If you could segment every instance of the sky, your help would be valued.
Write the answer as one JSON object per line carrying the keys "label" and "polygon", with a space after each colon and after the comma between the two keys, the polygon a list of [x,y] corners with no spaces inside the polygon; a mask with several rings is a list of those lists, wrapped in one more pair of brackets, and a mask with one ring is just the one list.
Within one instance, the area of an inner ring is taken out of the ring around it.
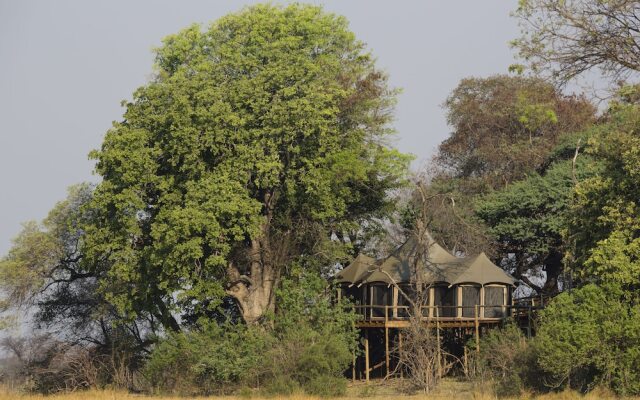
{"label": "sky", "polygon": [[[86,181],[98,182],[99,178],[93,174],[93,163],[86,155],[93,149],[99,148],[104,134],[114,121],[120,120],[123,112],[120,101],[131,98],[132,91],[149,80],[152,72],[153,48],[159,46],[162,38],[194,23],[207,24],[228,13],[237,11],[254,1],[200,0],[165,1],[161,0],[111,0],[107,1],[65,0],[0,0],[0,257],[10,249],[11,239],[19,233],[23,221],[43,219],[56,202],[65,198],[67,186]],[[473,76],[482,77],[505,72],[514,61],[514,53],[507,43],[518,35],[517,23],[509,14],[516,6],[516,1],[492,0],[440,1],[430,0],[328,0],[307,2],[324,6],[325,10],[346,16],[355,35],[366,43],[377,59],[377,65],[389,74],[391,85],[402,89],[396,112],[397,148],[417,156],[412,168],[417,169],[426,162],[449,132],[442,103],[462,78]]]}

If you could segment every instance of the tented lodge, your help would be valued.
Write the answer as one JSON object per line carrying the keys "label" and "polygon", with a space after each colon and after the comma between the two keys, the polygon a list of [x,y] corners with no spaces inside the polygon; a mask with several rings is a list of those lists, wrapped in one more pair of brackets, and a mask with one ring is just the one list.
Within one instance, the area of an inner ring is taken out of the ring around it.
{"label": "tented lodge", "polygon": [[[349,296],[357,305],[365,320],[388,319],[402,319],[408,317],[410,301],[406,298],[419,298],[423,317],[445,319],[501,319],[506,317],[516,280],[502,269],[494,264],[484,253],[464,258],[454,256],[429,237],[427,251],[419,252],[425,256],[418,257],[417,240],[409,239],[385,259],[377,260],[362,254],[358,255],[348,266],[336,274],[334,278],[339,288],[339,296]],[[417,280],[421,281],[427,292],[417,297],[413,289]]]}
{"label": "tented lodge", "polygon": [[[384,259],[377,260],[361,254],[332,278],[338,289],[338,297],[344,296],[349,297],[362,317],[357,323],[362,339],[364,354],[354,356],[351,374],[354,381],[358,375],[368,381],[371,373],[380,377],[389,376],[392,372],[392,364],[397,363],[397,358],[392,355],[393,350],[402,346],[403,329],[416,322],[442,330],[443,340],[449,343],[464,343],[472,334],[476,340],[476,347],[482,330],[502,323],[513,311],[512,296],[516,283],[515,279],[491,261],[484,253],[463,258],[452,255],[427,235],[422,245],[414,238],[408,240]],[[420,293],[415,293],[417,287],[422,288]]]}

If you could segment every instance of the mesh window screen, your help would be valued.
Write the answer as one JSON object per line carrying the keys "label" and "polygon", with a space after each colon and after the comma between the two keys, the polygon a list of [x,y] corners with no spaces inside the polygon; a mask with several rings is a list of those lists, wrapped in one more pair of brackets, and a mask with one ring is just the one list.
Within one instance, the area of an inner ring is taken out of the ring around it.
{"label": "mesh window screen", "polygon": [[506,309],[502,307],[504,304],[504,287],[494,286],[485,286],[484,290],[485,296],[485,318],[501,318],[505,316]]}
{"label": "mesh window screen", "polygon": [[349,287],[349,285],[344,285],[342,291],[342,293],[344,296],[349,298],[349,300],[356,304],[360,304],[361,302],[361,290],[356,285]]}
{"label": "mesh window screen", "polygon": [[[386,285],[373,285],[372,288],[372,306],[382,306],[391,305],[392,295],[392,289]],[[373,307],[372,310],[372,317],[384,317],[385,311],[383,307]]]}
{"label": "mesh window screen", "polygon": [[475,317],[475,306],[480,304],[480,286],[462,286],[462,307],[463,305],[462,314],[463,317]]}
{"label": "mesh window screen", "polygon": [[[402,293],[398,292],[398,305],[399,307],[397,311],[397,315],[401,318],[405,318],[409,316],[409,312],[410,302]],[[405,284],[400,284],[399,286],[402,291],[408,296],[412,299],[415,299],[415,293],[413,286]]]}
{"label": "mesh window screen", "polygon": [[[435,286],[434,289],[434,306],[438,306],[438,315],[441,317],[456,317],[456,308],[451,306],[456,306],[456,287],[449,288],[445,286]],[[435,309],[434,311],[434,317],[435,315]]]}

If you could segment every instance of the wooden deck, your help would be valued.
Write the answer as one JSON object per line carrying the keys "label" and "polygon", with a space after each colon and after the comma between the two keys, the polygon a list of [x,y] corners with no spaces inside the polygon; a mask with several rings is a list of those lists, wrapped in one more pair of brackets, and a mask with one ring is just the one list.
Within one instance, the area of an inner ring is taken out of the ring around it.
{"label": "wooden deck", "polygon": [[[422,306],[418,312],[421,323],[436,330],[462,328],[470,330],[475,338],[476,350],[480,348],[480,337],[481,327],[494,327],[503,323],[510,319],[515,321],[531,335],[532,321],[534,314],[545,305],[545,300],[535,298],[531,299],[518,300],[509,305],[440,306]],[[370,372],[379,368],[384,368],[387,377],[391,373],[390,366],[390,330],[396,330],[402,343],[402,331],[416,322],[408,317],[410,306],[367,306],[353,306],[362,319],[356,322],[356,327],[360,328],[364,336],[364,364],[365,380],[369,381]],[[371,366],[370,361],[369,329],[381,329],[384,333],[384,361]],[[352,369],[352,379],[356,380],[356,361],[355,354]],[[440,316],[444,314],[449,316]]]}
{"label": "wooden deck", "polygon": [[[507,318],[480,319],[476,322],[475,320],[449,318],[431,319],[425,318],[421,321],[426,325],[435,328],[439,328],[443,329],[450,328],[472,328],[476,326],[476,324],[483,325],[494,325],[502,323]],[[411,321],[404,319],[391,319],[387,321],[381,320],[366,320],[356,322],[356,327],[361,328],[406,328],[410,327]]]}

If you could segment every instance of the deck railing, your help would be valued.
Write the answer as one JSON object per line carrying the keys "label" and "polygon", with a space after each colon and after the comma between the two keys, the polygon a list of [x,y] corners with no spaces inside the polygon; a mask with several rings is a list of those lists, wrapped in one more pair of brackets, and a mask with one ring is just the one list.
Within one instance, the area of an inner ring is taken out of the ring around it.
{"label": "deck railing", "polygon": [[[463,320],[500,320],[512,317],[527,317],[544,306],[538,302],[517,302],[511,305],[481,305],[459,306],[440,305],[438,306],[420,306],[419,309],[423,320],[456,321]],[[354,305],[353,307],[359,315],[361,315],[365,321],[383,321],[406,320],[410,319],[413,307],[409,306],[379,305]]]}

